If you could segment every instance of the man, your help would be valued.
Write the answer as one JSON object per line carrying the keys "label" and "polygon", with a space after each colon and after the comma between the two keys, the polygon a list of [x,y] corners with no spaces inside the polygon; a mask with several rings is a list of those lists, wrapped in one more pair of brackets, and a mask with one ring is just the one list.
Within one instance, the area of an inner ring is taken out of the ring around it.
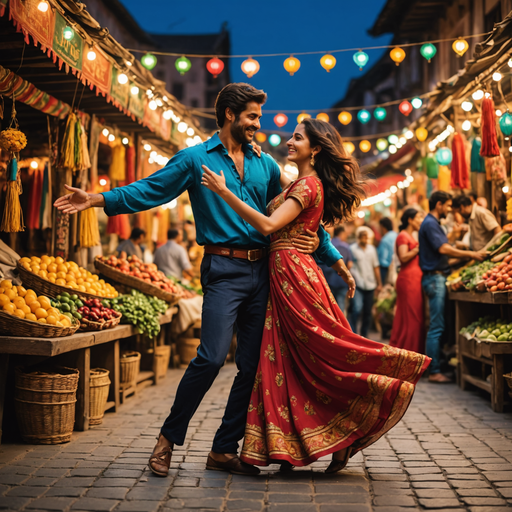
{"label": "man", "polygon": [[[347,297],[348,287],[344,280],[331,268],[322,263],[319,265],[322,270],[335,299],[342,312],[345,313],[346,295]],[[339,251],[343,258],[346,266],[350,270],[353,265],[353,259],[349,244],[346,242],[348,234],[343,226],[338,226],[334,228],[332,243],[335,248]]]}
{"label": "man", "polygon": [[379,267],[379,262],[377,252],[374,246],[369,243],[369,234],[370,228],[363,226],[356,231],[357,242],[350,246],[354,262],[352,274],[356,281],[357,288],[353,299],[350,305],[349,316],[349,322],[353,331],[358,333],[357,324],[361,316],[361,329],[359,333],[362,337],[367,337],[368,331],[372,321],[372,309],[374,296],[378,294],[382,287],[381,275]]}
{"label": "man", "polygon": [[129,256],[137,256],[141,260],[143,260],[143,252],[141,246],[144,243],[146,234],[145,230],[137,227],[132,229],[129,239],[122,242],[118,245],[117,250],[118,253],[125,252]]}
{"label": "man", "polygon": [[394,251],[396,239],[398,235],[393,229],[392,220],[386,217],[385,217],[379,220],[379,225],[382,237],[377,249],[382,283],[385,284],[387,279],[389,268],[393,260]]}
{"label": "man", "polygon": [[[183,445],[189,422],[220,370],[228,353],[235,324],[238,332],[236,363],[239,371],[234,381],[223,418],[208,458],[207,469],[223,470],[238,474],[256,475],[260,469],[242,462],[237,456],[238,442],[244,435],[247,410],[258,364],[269,289],[268,268],[268,239],[241,219],[220,197],[201,185],[202,165],[224,171],[227,186],[240,198],[264,214],[269,201],[280,193],[280,168],[271,157],[264,154],[257,158],[249,144],[260,127],[261,107],[266,102],[266,94],[247,84],[227,84],[218,95],[215,106],[217,121],[220,131],[204,143],[180,151],[159,171],[144,179],[102,194],[88,194],[78,189],[67,187],[72,193],[57,200],[55,205],[64,212],[72,213],[93,206],[104,207],[108,215],[140,211],[166,203],[188,190],[196,223],[198,244],[206,246],[201,269],[201,278],[204,294],[202,317],[201,341],[197,357],[192,360],[181,381],[169,416],[165,421],[148,465],[155,474],[167,476],[174,444]],[[315,255],[329,265],[333,265],[342,257],[332,245],[326,232],[319,229],[320,245]],[[303,235],[292,242],[298,251],[310,253],[316,244]]]}
{"label": "man", "polygon": [[486,251],[477,252],[457,249],[451,246],[445,233],[440,224],[440,220],[445,218],[451,212],[452,198],[449,193],[442,191],[436,191],[431,196],[429,200],[430,213],[426,216],[419,231],[419,250],[420,266],[423,273],[422,282],[422,287],[429,301],[430,319],[426,342],[426,353],[431,359],[429,381],[439,383],[450,382],[450,379],[441,373],[440,362],[440,340],[444,330],[444,310],[446,294],[446,277],[450,270],[447,257],[457,258],[474,259],[481,261],[486,257]]}
{"label": "man", "polygon": [[470,242],[469,247],[473,250],[477,251],[484,248],[493,237],[501,231],[501,229],[494,215],[488,210],[479,205],[475,201],[474,204],[469,196],[459,195],[453,201],[453,210],[461,215],[469,223]]}
{"label": "man", "polygon": [[186,249],[180,245],[182,238],[181,232],[176,229],[169,229],[167,234],[168,238],[168,242],[163,245],[156,250],[154,256],[154,262],[157,266],[165,275],[174,277],[181,280],[184,274],[188,279],[192,279],[194,275],[189,271],[192,267]]}

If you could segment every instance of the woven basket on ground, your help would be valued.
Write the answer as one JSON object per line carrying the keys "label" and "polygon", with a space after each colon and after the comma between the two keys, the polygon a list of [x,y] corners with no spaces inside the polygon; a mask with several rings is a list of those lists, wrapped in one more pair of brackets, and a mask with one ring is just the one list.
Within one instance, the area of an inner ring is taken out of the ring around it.
{"label": "woven basket on ground", "polygon": [[89,425],[97,425],[102,423],[106,404],[107,402],[110,386],[109,371],[101,368],[90,369],[90,396],[89,419]]}
{"label": "woven basket on ground", "polygon": [[120,322],[122,317],[122,313],[115,312],[115,317],[102,323],[98,322],[94,322],[86,319],[87,318],[81,318],[79,330],[82,331],[98,331],[108,329],[117,326]]}
{"label": "woven basket on ground", "polygon": [[45,295],[52,298],[55,298],[65,292],[78,295],[80,298],[91,299],[98,299],[102,300],[106,298],[96,295],[76,290],[55,284],[27,270],[18,262],[17,267],[24,286],[26,289],[31,288],[39,294]]}
{"label": "woven basket on ground", "polygon": [[78,383],[79,373],[77,369],[61,367],[56,367],[50,370],[26,372],[21,368],[16,368],[15,383],[15,406],[18,425],[24,441],[33,444],[57,444],[69,442],[72,434],[75,417],[76,392]]}
{"label": "woven basket on ground", "polygon": [[7,313],[3,311],[0,311],[0,333],[3,335],[9,335],[19,337],[52,338],[67,336],[76,332],[80,325],[77,320],[72,326],[66,327],[60,327],[55,325],[45,324],[39,322],[23,319]]}
{"label": "woven basket on ground", "polygon": [[171,304],[171,305],[176,303],[183,297],[183,293],[175,294],[167,292],[141,279],[126,274],[100,261],[96,258],[94,262],[96,268],[100,273],[116,282],[120,283],[140,291],[145,294],[157,297]]}
{"label": "woven basket on ground", "polygon": [[200,338],[191,338],[179,337],[177,341],[177,352],[180,357],[180,361],[182,365],[188,365],[191,361],[191,360],[197,356],[197,349],[200,344]]}
{"label": "woven basket on ground", "polygon": [[141,355],[139,352],[131,351],[122,351],[120,358],[120,365],[121,369],[120,374],[120,384],[124,387],[128,387],[135,384],[140,370],[140,363]]}
{"label": "woven basket on ground", "polygon": [[169,366],[171,351],[171,345],[162,345],[156,347],[154,351],[154,355],[156,363],[155,366],[155,376],[157,380],[165,376]]}

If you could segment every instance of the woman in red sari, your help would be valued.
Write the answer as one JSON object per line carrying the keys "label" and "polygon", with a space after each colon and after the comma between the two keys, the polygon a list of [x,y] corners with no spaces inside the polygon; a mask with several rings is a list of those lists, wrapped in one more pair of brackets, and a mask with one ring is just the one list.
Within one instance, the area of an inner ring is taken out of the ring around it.
{"label": "woman in red sari", "polygon": [[425,336],[423,295],[421,283],[422,273],[419,264],[419,243],[412,236],[413,232],[418,231],[423,220],[423,213],[413,208],[409,208],[402,214],[400,232],[396,240],[397,253],[401,264],[396,283],[397,300],[396,305],[396,311],[390,341],[390,346],[396,347],[424,354],[425,350]]}
{"label": "woman in red sari", "polygon": [[[364,193],[357,162],[345,153],[340,135],[330,124],[306,118],[296,129],[288,144],[288,159],[298,164],[299,176],[268,204],[268,217],[252,209],[227,189],[222,171],[219,176],[204,166],[203,185],[218,194],[245,220],[263,234],[271,235],[270,274],[270,292],[259,366],[251,397],[241,458],[246,463],[264,466],[275,460],[295,466],[305,466],[328,454],[333,454],[333,460],[325,472],[335,472],[343,469],[352,455],[376,441],[402,418],[411,400],[415,385],[431,360],[425,356],[391,347],[363,338],[353,332],[331,293],[322,273],[311,256],[298,253],[289,241],[307,229],[316,231],[322,219],[328,224],[337,223],[351,216],[360,203]],[[349,298],[355,292],[355,281],[340,259],[333,267],[349,285]]]}

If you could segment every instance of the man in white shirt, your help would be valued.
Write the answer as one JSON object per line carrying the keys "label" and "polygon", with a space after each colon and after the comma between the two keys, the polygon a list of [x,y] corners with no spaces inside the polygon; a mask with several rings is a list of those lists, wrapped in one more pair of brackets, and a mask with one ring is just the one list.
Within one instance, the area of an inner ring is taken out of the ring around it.
{"label": "man in white shirt", "polygon": [[181,235],[179,231],[175,229],[168,229],[168,241],[155,251],[154,262],[161,271],[167,276],[172,276],[180,280],[185,276],[191,279],[193,277],[190,271],[192,267],[186,249],[180,245]]}
{"label": "man in white shirt", "polygon": [[353,331],[358,332],[357,326],[361,316],[361,329],[359,333],[362,337],[367,337],[368,332],[372,319],[372,310],[374,295],[378,294],[382,286],[377,249],[371,244],[369,244],[369,229],[365,227],[359,227],[356,233],[357,242],[350,246],[354,260],[354,264],[351,270],[357,284],[355,295],[350,305],[348,319]]}

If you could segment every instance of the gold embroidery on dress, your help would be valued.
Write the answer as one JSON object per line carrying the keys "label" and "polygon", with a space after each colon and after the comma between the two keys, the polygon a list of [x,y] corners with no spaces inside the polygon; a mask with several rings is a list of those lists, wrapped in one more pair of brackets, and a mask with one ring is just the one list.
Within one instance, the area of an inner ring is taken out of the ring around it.
{"label": "gold embroidery on dress", "polygon": [[265,321],[265,327],[267,330],[271,330],[272,326],[272,317],[270,316],[268,316]]}
{"label": "gold embroidery on dress", "polygon": [[286,280],[281,283],[281,287],[283,291],[288,297],[292,294],[293,290],[293,289]]}
{"label": "gold embroidery on dress", "polygon": [[314,407],[311,405],[309,401],[304,404],[304,412],[308,415],[313,416],[311,415],[316,415],[316,412],[314,411]]}
{"label": "gold embroidery on dress", "polygon": [[352,350],[347,353],[346,359],[348,363],[354,365],[362,362],[366,360],[366,359],[369,354],[367,353],[359,352],[356,350]]}
{"label": "gold embroidery on dress", "polygon": [[284,382],[284,377],[282,373],[277,373],[275,379],[276,385],[279,387],[281,387]]}
{"label": "gold embroidery on dress", "polygon": [[253,386],[253,391],[256,392],[259,386],[262,381],[262,372],[260,371],[261,372],[257,372]]}
{"label": "gold embroidery on dress", "polygon": [[316,395],[316,400],[323,403],[327,405],[328,404],[332,401],[332,398],[318,389],[317,388]]}
{"label": "gold embroidery on dress", "polygon": [[329,333],[325,332],[327,331],[322,331],[322,337],[327,339],[334,343],[335,339],[335,337]]}
{"label": "gold embroidery on dress", "polygon": [[289,408],[283,405],[282,405],[277,408],[279,414],[285,421],[289,422],[289,418],[290,416],[289,412]]}
{"label": "gold embroidery on dress", "polygon": [[269,344],[267,348],[264,353],[264,357],[266,357],[270,360],[268,361],[274,362],[276,358],[275,356],[275,352],[274,347]]}
{"label": "gold embroidery on dress", "polygon": [[305,318],[311,321],[315,320],[314,319],[311,314],[310,314],[306,308],[303,308],[300,313]]}
{"label": "gold embroidery on dress", "polygon": [[309,342],[309,338],[307,334],[302,332],[301,330],[296,330],[295,333],[298,339],[304,343],[308,343]]}

